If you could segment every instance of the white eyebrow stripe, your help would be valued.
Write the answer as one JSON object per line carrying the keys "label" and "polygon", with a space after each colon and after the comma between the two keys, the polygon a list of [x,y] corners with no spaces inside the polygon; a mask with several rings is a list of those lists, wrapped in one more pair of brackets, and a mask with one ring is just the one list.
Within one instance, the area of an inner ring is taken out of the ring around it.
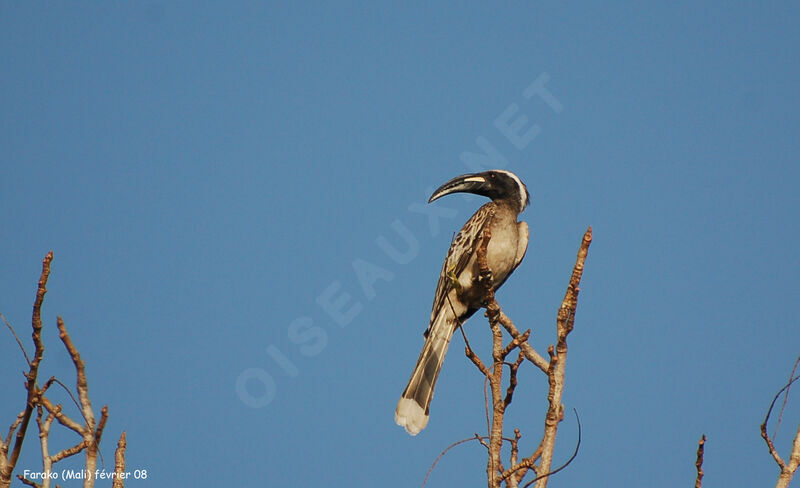
{"label": "white eyebrow stripe", "polygon": [[511,172],[506,170],[495,170],[505,174],[514,179],[518,186],[519,193],[520,199],[520,208],[524,210],[526,203],[526,197],[527,193],[526,188],[518,176]]}

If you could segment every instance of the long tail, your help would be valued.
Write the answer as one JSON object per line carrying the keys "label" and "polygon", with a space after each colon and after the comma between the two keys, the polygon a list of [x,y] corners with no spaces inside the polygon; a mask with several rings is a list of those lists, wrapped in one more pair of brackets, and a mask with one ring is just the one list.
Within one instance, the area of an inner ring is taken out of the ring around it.
{"label": "long tail", "polygon": [[430,327],[426,340],[408,384],[397,405],[395,416],[395,422],[406,429],[409,434],[415,435],[425,428],[429,419],[429,408],[438,376],[441,368],[452,336],[455,330],[456,320],[451,310],[444,309],[437,317]]}

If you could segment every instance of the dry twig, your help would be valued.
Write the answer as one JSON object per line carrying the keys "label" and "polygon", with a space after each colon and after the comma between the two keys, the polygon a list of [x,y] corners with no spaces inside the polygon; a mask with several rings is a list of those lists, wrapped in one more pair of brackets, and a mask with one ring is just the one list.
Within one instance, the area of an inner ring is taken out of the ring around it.
{"label": "dry twig", "polygon": [[477,440],[481,441],[481,437],[476,433],[475,436],[468,438],[455,442],[443,450],[435,460],[432,464],[427,473],[423,481],[421,486],[424,487],[430,475],[440,460],[453,448],[457,446],[468,442]]}
{"label": "dry twig", "polygon": [[115,474],[112,488],[123,488],[124,482],[123,474],[125,471],[125,457],[124,457],[127,444],[125,431],[123,431],[118,442],[116,451],[115,452]]}
{"label": "dry twig", "polygon": [[[551,466],[554,449],[558,423],[563,419],[563,408],[561,400],[563,394],[567,353],[567,336],[573,330],[580,283],[588,250],[592,240],[592,230],[590,226],[584,235],[567,289],[557,316],[557,341],[554,355],[551,347],[549,351],[550,357],[550,363],[548,376],[550,387],[548,394],[549,408],[546,416],[544,433],[542,441],[543,451],[540,465],[542,472],[549,472]],[[546,488],[548,478],[544,477],[536,483],[537,488]]]}
{"label": "dry twig", "polygon": [[702,488],[702,480],[704,473],[702,468],[703,464],[704,450],[704,445],[706,441],[706,437],[704,433],[698,443],[698,446],[695,466],[696,464],[697,474],[696,479],[695,488]]}

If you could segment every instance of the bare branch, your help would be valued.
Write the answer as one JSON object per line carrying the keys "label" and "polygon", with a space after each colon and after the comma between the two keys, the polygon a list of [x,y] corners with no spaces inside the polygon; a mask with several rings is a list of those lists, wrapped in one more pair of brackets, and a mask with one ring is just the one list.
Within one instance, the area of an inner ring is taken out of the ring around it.
{"label": "bare branch", "polygon": [[85,372],[85,364],[73,343],[67,331],[64,323],[62,317],[57,316],[57,325],[59,332],[59,336],[68,351],[76,369],[77,377],[77,390],[82,412],[88,428],[94,432],[95,424],[94,414],[91,408],[91,403],[88,392],[88,384]]}
{"label": "bare branch", "polygon": [[[85,443],[86,463],[87,472],[94,472],[97,465],[98,446],[99,440],[97,434],[102,434],[105,420],[101,418],[101,428],[96,430],[95,418],[88,391],[88,384],[85,372],[85,364],[66,329],[62,317],[57,316],[57,325],[59,332],[59,337],[69,353],[75,367],[77,379],[76,383],[78,396],[85,425],[81,427],[80,432]],[[94,479],[86,478],[85,488],[91,488],[94,483]],[[107,409],[105,409],[103,416],[107,416]]]}
{"label": "bare branch", "polygon": [[792,450],[790,454],[790,459],[788,464],[782,469],[776,488],[784,488],[788,487],[795,473],[800,465],[800,427],[799,425],[793,443]]}
{"label": "bare branch", "polygon": [[12,424],[9,429],[8,435],[5,440],[0,439],[0,455],[4,458],[8,451],[8,447],[11,441],[11,439],[16,429],[20,424],[23,420],[25,411],[18,414],[15,420]]}
{"label": "bare branch", "polygon": [[702,469],[704,453],[704,445],[706,441],[706,437],[704,433],[698,443],[698,446],[695,466],[696,464],[697,474],[695,488],[702,488],[702,479],[704,475],[703,469]]}
{"label": "bare branch", "polygon": [[511,465],[514,466],[517,462],[519,448],[518,444],[521,437],[520,431],[517,427],[514,431],[515,437],[511,442],[511,456],[510,454]]}
{"label": "bare branch", "polygon": [[105,427],[108,417],[108,406],[105,404],[101,410],[101,419],[97,428],[95,435],[95,439],[96,445],[100,443],[103,431]]}
{"label": "bare branch", "polygon": [[[554,353],[552,348],[548,351],[551,357],[548,372],[550,388],[548,394],[549,409],[546,415],[544,433],[542,441],[543,449],[540,467],[541,472],[549,473],[552,461],[558,424],[563,418],[563,408],[561,400],[563,394],[567,353],[567,336],[573,329],[580,284],[585,262],[592,239],[592,230],[590,226],[585,233],[582,241],[568,286],[557,317],[557,342]],[[536,484],[536,488],[545,488],[549,479],[549,474],[543,476]]]}
{"label": "bare branch", "polygon": [[[527,341],[530,335],[531,331],[529,328],[527,331],[520,336],[513,338],[511,342],[505,347],[501,353],[501,355],[504,359],[513,349],[520,347],[522,343]],[[523,355],[524,358],[524,352]]]}
{"label": "bare branch", "polygon": [[59,423],[80,435],[83,436],[84,427],[73,420],[61,411],[62,406],[59,404],[54,406],[47,397],[41,396],[39,400],[44,407],[50,412],[54,412],[54,414]]}
{"label": "bare branch", "polygon": [[[517,378],[517,372],[519,367],[524,359],[524,353],[520,350],[516,361],[510,365],[510,376],[509,383],[504,400],[504,406],[507,407],[512,401],[514,391],[518,383]],[[516,462],[512,459],[512,465]],[[518,429],[514,431],[518,433]]]}
{"label": "bare branch", "polygon": [[[44,298],[47,291],[46,286],[50,271],[50,266],[54,253],[50,251],[43,260],[41,273],[37,288],[36,296],[33,307],[32,318],[32,337],[34,344],[34,356],[29,362],[29,370],[26,375],[26,382],[27,398],[21,421],[19,421],[14,444],[10,457],[0,456],[0,488],[10,487],[11,475],[18,460],[33,410],[37,394],[36,381],[37,383],[39,365],[43,357],[44,347],[41,337],[42,324],[41,317],[41,309]],[[7,453],[8,445],[4,443],[2,451]]]}
{"label": "bare branch", "polygon": [[21,475],[17,475],[17,477],[23,484],[36,488],[42,488],[42,485],[32,481],[25,478]]}
{"label": "bare branch", "polygon": [[[528,341],[525,341],[520,344],[521,349],[525,355],[526,359],[528,360],[546,374],[548,369],[548,361],[533,348]],[[521,334],[511,320],[501,311],[499,315],[499,321],[510,335],[515,339],[521,336]]]}
{"label": "bare branch", "polygon": [[85,441],[82,441],[77,444],[69,448],[67,448],[59,452],[52,456],[53,463],[57,462],[63,459],[70,457],[79,453],[86,447]]}
{"label": "bare branch", "polygon": [[123,431],[118,442],[116,451],[115,452],[115,472],[114,480],[112,484],[112,488],[123,488],[124,485],[123,474],[125,470],[125,453],[127,444],[125,431]]}
{"label": "bare branch", "polygon": [[54,419],[54,415],[50,412],[45,421],[42,421],[43,411],[41,405],[37,405],[37,419],[36,419],[40,434],[39,434],[43,468],[42,471],[45,474],[42,478],[42,488],[49,488],[50,480],[49,474],[52,472],[52,461],[49,455],[49,449],[48,445],[50,428]]}
{"label": "bare branch", "polygon": [[521,471],[516,477],[518,482],[524,477],[528,469],[536,470],[535,462],[540,457],[542,449],[540,445],[535,452],[529,457],[514,465],[501,475],[501,480],[505,480],[513,475],[518,471]]}

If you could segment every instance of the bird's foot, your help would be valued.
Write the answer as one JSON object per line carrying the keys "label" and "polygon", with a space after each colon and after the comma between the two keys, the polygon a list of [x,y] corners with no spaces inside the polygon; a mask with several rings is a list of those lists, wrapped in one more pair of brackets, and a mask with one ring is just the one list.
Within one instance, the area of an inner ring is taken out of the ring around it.
{"label": "bird's foot", "polygon": [[491,270],[486,269],[488,270],[483,270],[479,273],[478,277],[478,281],[481,283],[493,283],[493,275],[491,271]]}
{"label": "bird's foot", "polygon": [[459,295],[463,292],[463,288],[455,273],[455,268],[453,267],[447,271],[446,275],[450,285]]}

